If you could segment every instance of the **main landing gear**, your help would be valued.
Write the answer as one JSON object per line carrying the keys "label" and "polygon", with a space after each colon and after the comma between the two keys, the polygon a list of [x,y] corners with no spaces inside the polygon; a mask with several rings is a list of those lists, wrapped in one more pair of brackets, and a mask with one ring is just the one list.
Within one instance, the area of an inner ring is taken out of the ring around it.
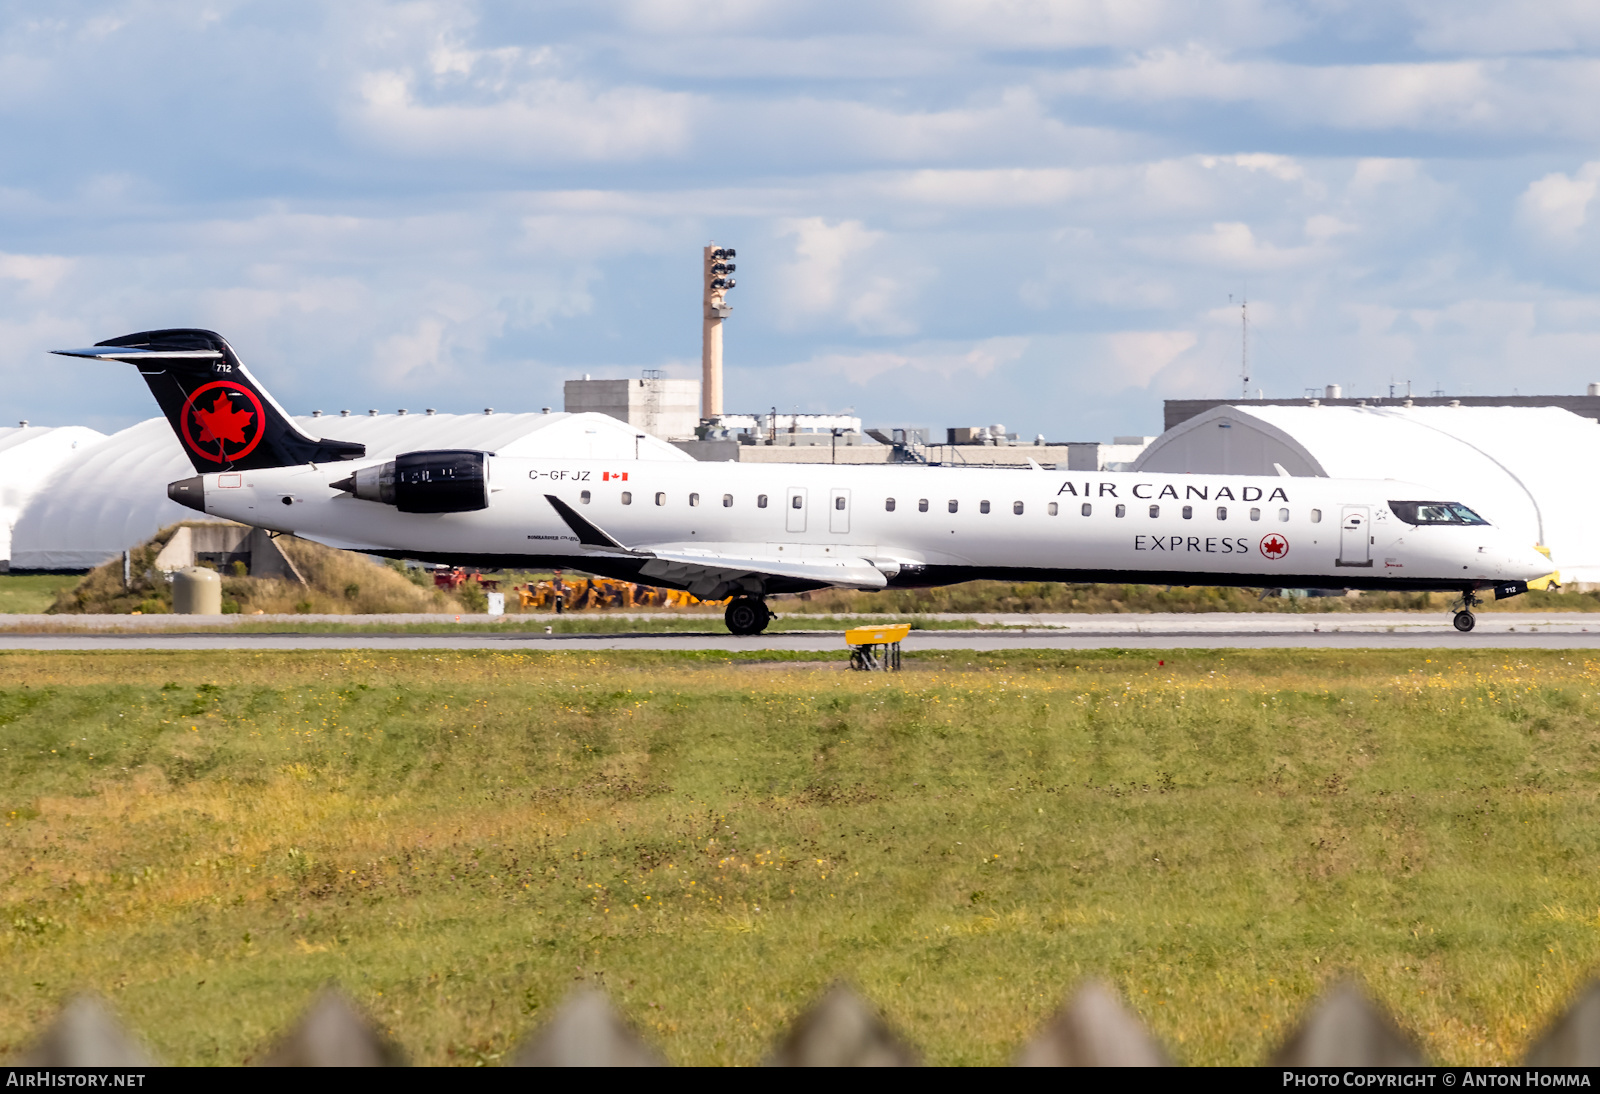
{"label": "main landing gear", "polygon": [[764,631],[773,617],[763,600],[755,597],[737,597],[730,602],[725,613],[725,622],[730,632],[736,635],[755,635]]}
{"label": "main landing gear", "polygon": [[1456,629],[1462,633],[1468,633],[1474,629],[1476,621],[1472,609],[1480,605],[1481,599],[1470,589],[1464,591],[1460,600],[1461,608],[1455,612],[1453,622]]}

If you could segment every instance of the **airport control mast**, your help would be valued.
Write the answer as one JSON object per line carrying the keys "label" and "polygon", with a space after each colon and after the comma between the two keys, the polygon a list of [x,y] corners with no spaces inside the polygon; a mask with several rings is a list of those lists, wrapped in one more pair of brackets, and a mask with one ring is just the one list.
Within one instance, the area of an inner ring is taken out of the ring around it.
{"label": "airport control mast", "polygon": [[726,300],[726,293],[737,284],[732,276],[736,268],[732,260],[736,255],[735,249],[718,247],[713,241],[704,248],[703,265],[702,420],[710,421],[723,415],[723,351],[722,322],[732,311]]}

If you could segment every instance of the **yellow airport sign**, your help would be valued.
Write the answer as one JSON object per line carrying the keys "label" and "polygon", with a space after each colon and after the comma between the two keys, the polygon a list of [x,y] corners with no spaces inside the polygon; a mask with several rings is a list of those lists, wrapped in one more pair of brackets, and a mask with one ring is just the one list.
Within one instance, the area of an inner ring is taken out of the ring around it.
{"label": "yellow airport sign", "polygon": [[910,628],[909,624],[900,624],[877,627],[859,627],[848,630],[845,635],[845,640],[848,645],[890,644],[900,642],[908,635]]}

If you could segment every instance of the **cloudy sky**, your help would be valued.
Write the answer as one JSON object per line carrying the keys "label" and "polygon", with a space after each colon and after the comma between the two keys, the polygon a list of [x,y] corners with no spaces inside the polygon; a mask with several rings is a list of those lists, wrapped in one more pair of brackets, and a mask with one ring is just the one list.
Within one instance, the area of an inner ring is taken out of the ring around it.
{"label": "cloudy sky", "polygon": [[1240,298],[1250,298],[1252,388],[1285,397],[1331,382],[1364,396],[1410,381],[1419,394],[1577,393],[1600,376],[1600,4],[1579,0],[1516,4],[1468,0],[1219,0],[634,1],[533,2],[57,2],[0,4],[0,417],[117,428],[154,410],[133,371],[44,355],[139,329],[184,325],[220,330],[289,408],[559,409],[563,379],[699,373],[699,249],[711,238],[740,251],[727,336],[729,409],[857,410],[870,424],[984,424],[1067,441],[1160,431],[1160,399],[1240,391]]}

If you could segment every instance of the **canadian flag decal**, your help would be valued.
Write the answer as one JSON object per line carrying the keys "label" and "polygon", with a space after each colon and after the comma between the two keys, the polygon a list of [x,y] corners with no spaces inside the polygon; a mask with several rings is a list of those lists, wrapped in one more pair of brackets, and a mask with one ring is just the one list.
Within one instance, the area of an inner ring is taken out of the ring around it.
{"label": "canadian flag decal", "polygon": [[622,473],[602,472],[602,481],[610,481],[614,479],[621,481],[628,481],[628,473],[624,472]]}

